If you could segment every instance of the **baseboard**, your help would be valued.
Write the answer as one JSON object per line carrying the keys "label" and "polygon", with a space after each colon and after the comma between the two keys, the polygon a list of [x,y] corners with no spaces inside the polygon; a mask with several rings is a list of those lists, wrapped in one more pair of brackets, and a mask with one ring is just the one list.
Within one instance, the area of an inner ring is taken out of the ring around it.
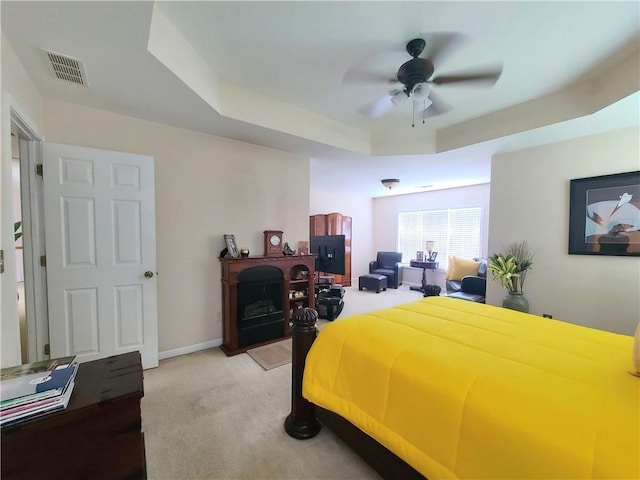
{"label": "baseboard", "polygon": [[218,347],[222,345],[222,339],[217,339],[211,341],[179,348],[163,352],[159,352],[158,357],[159,360],[162,360],[174,357],[188,354],[207,349]]}

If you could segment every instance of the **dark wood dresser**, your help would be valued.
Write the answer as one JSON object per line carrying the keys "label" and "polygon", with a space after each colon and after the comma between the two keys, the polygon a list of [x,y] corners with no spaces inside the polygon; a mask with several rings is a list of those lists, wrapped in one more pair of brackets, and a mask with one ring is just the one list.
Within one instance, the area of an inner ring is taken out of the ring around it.
{"label": "dark wood dresser", "polygon": [[57,479],[146,479],[146,470],[144,438],[141,428],[141,410],[140,403],[143,396],[143,374],[140,355],[137,351],[81,364],[76,376],[75,385],[69,404],[66,409],[1,430],[1,476],[2,480]]}

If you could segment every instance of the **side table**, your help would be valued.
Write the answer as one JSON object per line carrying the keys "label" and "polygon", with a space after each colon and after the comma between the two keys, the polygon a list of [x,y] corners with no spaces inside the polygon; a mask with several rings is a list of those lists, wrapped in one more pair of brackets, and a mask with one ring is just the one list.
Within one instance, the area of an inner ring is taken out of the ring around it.
{"label": "side table", "polygon": [[410,266],[417,268],[422,268],[423,272],[422,273],[422,282],[421,287],[410,286],[410,290],[420,291],[424,293],[427,283],[426,276],[426,270],[434,270],[439,268],[439,262],[420,261],[416,260],[410,260]]}

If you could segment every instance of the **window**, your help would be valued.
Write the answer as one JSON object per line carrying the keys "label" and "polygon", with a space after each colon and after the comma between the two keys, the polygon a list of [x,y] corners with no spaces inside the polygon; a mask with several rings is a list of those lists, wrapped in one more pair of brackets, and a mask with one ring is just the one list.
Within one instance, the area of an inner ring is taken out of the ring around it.
{"label": "window", "polygon": [[464,207],[399,213],[398,249],[403,255],[403,263],[408,264],[411,259],[416,259],[416,251],[423,251],[427,256],[426,247],[426,241],[431,240],[435,241],[434,251],[438,252],[437,261],[446,269],[448,256],[458,256],[466,258],[480,257],[481,217],[482,211],[481,207]]}

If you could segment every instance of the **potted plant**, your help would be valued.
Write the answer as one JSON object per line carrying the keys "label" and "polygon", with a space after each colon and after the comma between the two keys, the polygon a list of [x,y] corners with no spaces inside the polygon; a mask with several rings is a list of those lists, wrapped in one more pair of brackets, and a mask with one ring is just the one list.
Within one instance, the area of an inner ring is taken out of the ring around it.
{"label": "potted plant", "polygon": [[526,241],[515,242],[507,246],[504,253],[497,253],[490,256],[490,261],[488,267],[492,274],[494,280],[498,280],[507,291],[507,295],[503,301],[504,307],[525,312],[529,312],[529,304],[523,293],[523,287],[527,272],[533,266],[533,255],[530,251]]}

